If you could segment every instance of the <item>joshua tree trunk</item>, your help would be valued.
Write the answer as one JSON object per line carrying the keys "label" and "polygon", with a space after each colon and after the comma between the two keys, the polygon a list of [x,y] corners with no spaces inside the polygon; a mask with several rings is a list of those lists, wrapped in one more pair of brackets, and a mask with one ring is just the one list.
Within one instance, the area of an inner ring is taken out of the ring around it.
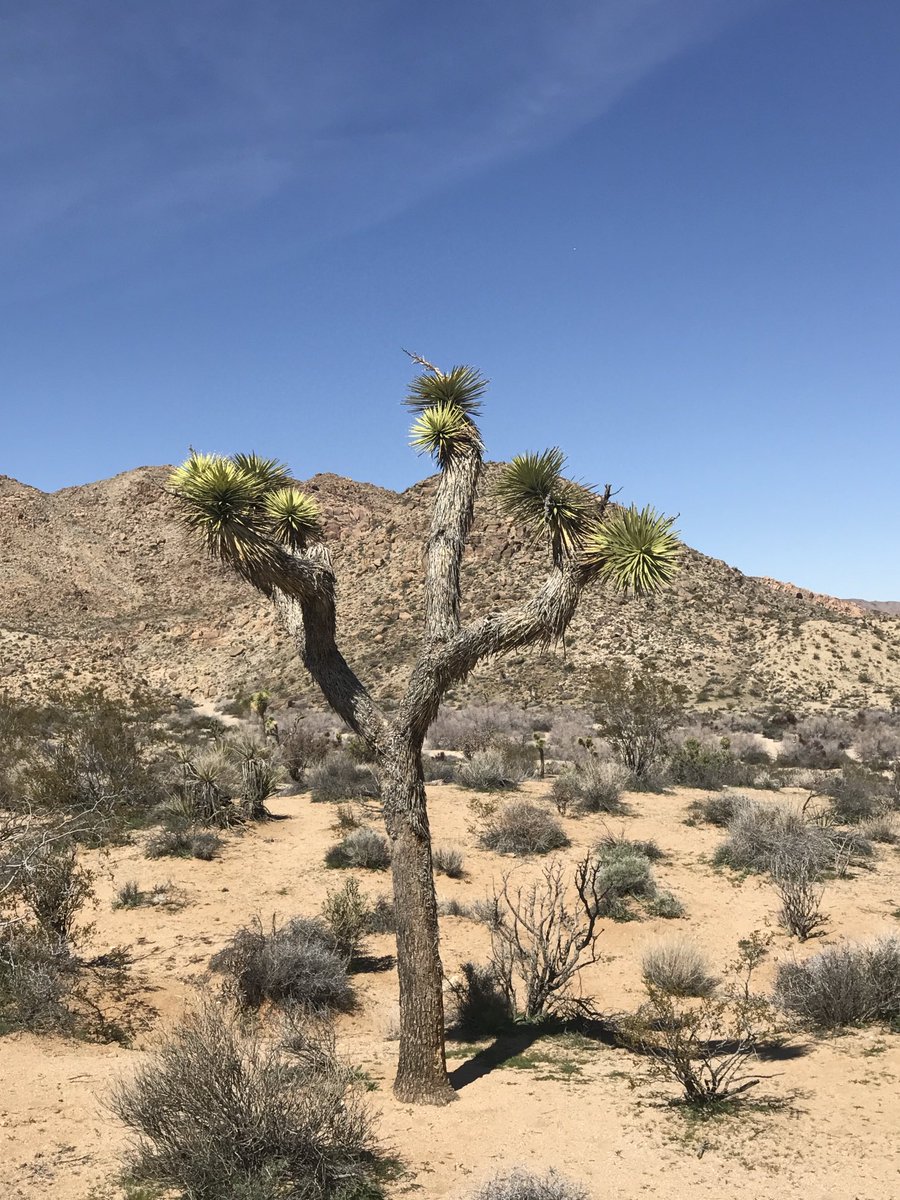
{"label": "joshua tree trunk", "polygon": [[398,1099],[408,1102],[447,1103],[455,1097],[447,1079],[444,1043],[443,974],[439,950],[439,926],[432,866],[431,845],[420,746],[399,745],[389,758],[384,773],[384,809],[386,825],[392,846],[392,873],[396,924],[400,1009],[400,1053],[394,1089]]}

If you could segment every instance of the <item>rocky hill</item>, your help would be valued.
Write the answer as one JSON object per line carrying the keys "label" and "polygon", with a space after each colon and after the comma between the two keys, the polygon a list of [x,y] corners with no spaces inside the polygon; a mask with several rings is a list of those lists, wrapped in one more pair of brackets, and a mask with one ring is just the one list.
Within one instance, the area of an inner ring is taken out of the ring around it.
{"label": "rocky hill", "polygon": [[[0,688],[21,695],[96,683],[124,693],[141,684],[198,699],[238,696],[262,687],[281,697],[310,694],[310,686],[289,642],[278,632],[266,602],[225,569],[204,560],[163,489],[168,467],[145,467],[104,481],[48,494],[0,476]],[[457,696],[504,697],[521,702],[561,703],[582,700],[589,692],[591,667],[613,656],[649,661],[690,686],[699,702],[884,705],[900,690],[900,622],[897,618],[772,581],[747,577],[731,566],[690,549],[675,587],[655,599],[627,602],[598,590],[586,596],[562,648],[520,654],[483,666]],[[345,654],[387,703],[399,696],[420,633],[422,544],[435,482],[430,478],[402,493],[329,475],[318,475],[304,484],[320,501],[340,583],[339,613]],[[466,616],[518,601],[543,576],[543,555],[493,507],[486,485],[464,572]]]}

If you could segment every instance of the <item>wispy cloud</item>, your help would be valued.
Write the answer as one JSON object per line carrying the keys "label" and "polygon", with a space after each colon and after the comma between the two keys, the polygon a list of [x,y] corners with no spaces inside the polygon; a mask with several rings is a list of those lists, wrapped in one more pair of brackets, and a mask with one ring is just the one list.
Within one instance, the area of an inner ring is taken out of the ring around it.
{"label": "wispy cloud", "polygon": [[470,174],[548,145],[599,116],[652,70],[768,0],[530,0],[464,1],[438,8],[405,0],[288,3],[284,0],[192,0],[157,0],[151,5],[123,5],[117,0],[32,0],[28,5],[8,6],[0,22],[0,172],[0,254],[22,267],[35,252],[54,250],[57,264],[78,273],[186,230],[264,205],[290,199],[296,237],[314,240],[365,227]]}

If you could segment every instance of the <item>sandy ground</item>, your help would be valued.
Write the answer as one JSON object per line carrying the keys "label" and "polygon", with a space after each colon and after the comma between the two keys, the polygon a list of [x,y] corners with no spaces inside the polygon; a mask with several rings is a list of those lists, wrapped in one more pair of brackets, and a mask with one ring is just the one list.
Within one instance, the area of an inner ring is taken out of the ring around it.
{"label": "sandy ground", "polygon": [[[396,975],[384,972],[355,977],[361,1001],[358,1012],[339,1023],[341,1051],[379,1083],[372,1095],[381,1138],[409,1167],[396,1194],[415,1189],[424,1200],[459,1199],[499,1168],[522,1162],[537,1169],[552,1165],[587,1184],[595,1197],[663,1200],[734,1195],[754,1200],[801,1196],[806,1200],[885,1200],[900,1196],[900,1036],[873,1029],[829,1039],[796,1039],[796,1056],[765,1067],[770,1077],[759,1091],[781,1103],[770,1110],[755,1107],[735,1118],[695,1125],[667,1104],[676,1089],[648,1078],[634,1055],[604,1046],[537,1042],[527,1056],[484,1070],[474,1048],[450,1045],[459,1101],[439,1110],[398,1105],[389,1093],[397,1046],[387,1035],[395,1018]],[[146,860],[138,843],[97,860],[96,947],[131,944],[136,959],[132,974],[154,1012],[152,1027],[130,1049],[20,1034],[0,1040],[0,1196],[18,1200],[52,1195],[56,1200],[98,1200],[119,1195],[114,1182],[127,1137],[103,1104],[114,1081],[133,1070],[155,1032],[176,1018],[202,979],[209,956],[253,914],[286,916],[316,913],[327,889],[341,885],[343,874],[322,869],[323,851],[333,840],[334,809],[301,796],[278,799],[271,807],[286,818],[232,837],[219,861]],[[733,957],[738,939],[757,929],[774,933],[771,957],[760,980],[768,981],[779,958],[812,954],[826,942],[900,931],[900,853],[890,847],[877,849],[876,869],[830,884],[823,904],[830,917],[826,937],[800,946],[776,927],[774,893],[765,881],[715,872],[707,861],[722,831],[684,824],[687,805],[697,793],[631,796],[628,817],[565,819],[573,859],[608,829],[656,839],[668,856],[654,870],[661,886],[672,889],[687,907],[687,919],[607,923],[602,938],[604,960],[583,974],[583,989],[606,1012],[636,1007],[641,1002],[640,955],[645,945],[676,930],[697,939],[718,967]],[[526,879],[540,868],[540,859],[518,863],[475,849],[468,792],[438,784],[429,790],[435,842],[464,847],[468,875],[461,881],[437,879],[440,898],[480,899],[507,869]],[[484,928],[462,918],[444,918],[442,952],[449,975],[464,959],[484,960],[489,941]],[[169,879],[184,892],[184,908],[112,910],[114,890],[129,878],[145,887]],[[388,875],[360,871],[362,885],[372,896],[389,891]],[[372,938],[373,953],[390,953],[392,938]],[[535,781],[522,790],[541,797],[548,787]]]}

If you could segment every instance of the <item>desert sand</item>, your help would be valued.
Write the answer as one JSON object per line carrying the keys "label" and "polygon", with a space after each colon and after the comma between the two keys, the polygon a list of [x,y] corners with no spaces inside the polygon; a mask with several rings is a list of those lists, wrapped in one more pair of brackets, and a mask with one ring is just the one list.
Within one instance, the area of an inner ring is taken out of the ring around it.
{"label": "desert sand", "polygon": [[[670,1105],[676,1086],[649,1078],[639,1058],[621,1049],[567,1038],[538,1040],[523,1055],[487,1069],[477,1047],[448,1044],[459,1102],[441,1109],[397,1105],[389,1091],[395,1063],[396,978],[393,970],[354,976],[360,1002],[357,1013],[338,1019],[339,1048],[375,1085],[370,1095],[382,1143],[403,1160],[408,1174],[392,1186],[398,1196],[412,1190],[425,1200],[458,1200],[501,1167],[556,1168],[587,1185],[597,1200],[737,1196],[750,1200],[887,1200],[900,1195],[900,1036],[875,1028],[827,1039],[795,1035],[789,1057],[763,1065],[755,1102],[738,1116],[698,1124]],[[255,916],[315,914],[329,888],[339,887],[347,873],[323,869],[323,852],[334,839],[334,808],[301,795],[276,798],[269,806],[282,818],[230,836],[217,861],[144,858],[139,836],[134,844],[89,856],[97,874],[96,951],[118,944],[133,946],[135,998],[152,1007],[147,1029],[127,1047],[13,1033],[0,1040],[0,1195],[12,1199],[99,1200],[122,1195],[115,1182],[128,1137],[104,1104],[114,1080],[132,1072],[159,1031],[175,1020],[203,982],[209,959],[237,927]],[[829,884],[823,904],[829,918],[825,936],[800,945],[777,926],[775,894],[767,880],[715,870],[708,861],[723,831],[683,823],[693,792],[684,789],[662,794],[628,794],[629,816],[565,818],[571,861],[607,830],[656,839],[668,857],[654,866],[657,879],[687,906],[685,920],[647,918],[603,927],[603,960],[582,974],[583,991],[607,1014],[635,1008],[641,1002],[640,955],[647,943],[677,931],[699,942],[718,970],[733,957],[738,939],[758,929],[774,936],[759,982],[769,984],[779,959],[811,955],[831,941],[899,931],[900,853],[892,847],[877,847],[875,867]],[[475,848],[470,793],[450,785],[433,785],[428,791],[435,844],[461,846],[467,874],[463,880],[437,879],[440,898],[482,899],[506,870],[525,880],[541,869],[541,859],[511,860]],[[463,960],[484,961],[490,938],[485,928],[465,918],[442,918],[442,954],[449,977]],[[112,909],[114,891],[130,878],[146,888],[168,879],[182,892],[183,908]],[[390,892],[389,875],[363,871],[354,874],[370,896]],[[388,935],[371,938],[371,953],[389,955],[394,939]],[[546,797],[550,784],[533,781],[520,794]]]}

